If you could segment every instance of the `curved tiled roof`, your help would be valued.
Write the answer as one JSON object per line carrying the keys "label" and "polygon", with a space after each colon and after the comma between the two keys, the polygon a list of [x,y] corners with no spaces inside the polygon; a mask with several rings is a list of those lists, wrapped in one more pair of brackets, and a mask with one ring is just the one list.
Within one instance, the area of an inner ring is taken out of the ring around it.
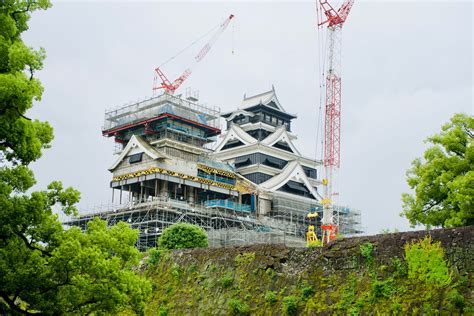
{"label": "curved tiled roof", "polygon": [[280,103],[276,95],[275,90],[273,85],[272,84],[272,89],[269,91],[259,94],[253,96],[247,97],[244,94],[244,98],[241,105],[243,109],[260,104],[262,104],[267,105],[273,101],[277,108],[279,110],[286,113],[286,112]]}
{"label": "curved tiled roof", "polygon": [[287,143],[295,154],[301,155],[297,148],[296,148],[292,142],[292,141],[295,137],[294,135],[290,135],[287,131],[285,127],[286,126],[279,126],[272,134],[268,135],[265,139],[261,141],[261,143],[269,146],[273,146],[276,142],[283,141]]}
{"label": "curved tiled roof", "polygon": [[240,140],[243,144],[249,145],[257,142],[257,140],[246,132],[239,126],[235,124],[231,124],[230,128],[227,132],[224,138],[221,142],[216,148],[214,151],[219,152],[222,148],[229,140],[236,139]]}
{"label": "curved tiled roof", "polygon": [[270,191],[276,191],[287,183],[291,180],[299,182],[300,180],[315,198],[322,198],[319,194],[310,183],[301,165],[298,161],[295,160],[288,163],[281,173],[262,183],[259,186],[263,189]]}

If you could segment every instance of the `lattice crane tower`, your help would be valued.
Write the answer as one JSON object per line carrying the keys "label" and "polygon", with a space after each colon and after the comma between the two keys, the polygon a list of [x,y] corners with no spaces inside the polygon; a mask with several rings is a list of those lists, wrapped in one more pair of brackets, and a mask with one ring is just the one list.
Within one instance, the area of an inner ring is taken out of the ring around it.
{"label": "lattice crane tower", "polygon": [[318,28],[327,27],[326,59],[325,86],[324,144],[324,152],[323,163],[325,175],[323,182],[324,187],[322,205],[323,203],[322,234],[322,240],[324,244],[335,238],[338,230],[338,226],[334,219],[333,209],[334,183],[334,173],[340,166],[340,136],[341,104],[341,36],[342,28],[347,18],[353,4],[355,0],[345,0],[341,6],[337,11],[331,6],[327,0],[318,0]]}

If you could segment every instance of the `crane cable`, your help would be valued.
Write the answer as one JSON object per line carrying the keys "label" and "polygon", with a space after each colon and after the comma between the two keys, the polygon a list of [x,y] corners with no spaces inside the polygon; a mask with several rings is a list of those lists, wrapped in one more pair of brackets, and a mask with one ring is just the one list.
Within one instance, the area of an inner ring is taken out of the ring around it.
{"label": "crane cable", "polygon": [[[319,137],[324,135],[324,127],[322,122],[323,110],[323,98],[325,83],[324,79],[325,69],[325,57],[326,49],[325,51],[326,44],[323,38],[321,29],[323,28],[319,25],[322,20],[322,13],[319,8],[319,4],[317,0],[316,1],[317,25],[318,30],[317,34],[318,46],[318,69],[319,91],[319,109],[317,125],[316,138],[316,151],[315,156],[321,160],[323,159],[324,147],[324,137]],[[319,144],[321,149],[318,156],[318,150]]]}
{"label": "crane cable", "polygon": [[177,57],[193,46],[199,42],[204,38],[214,31],[220,27],[222,23],[220,23],[218,24],[202,35],[197,39],[184,48],[174,55],[158,66],[158,68],[160,68],[164,65],[175,59]]}
{"label": "crane cable", "polygon": [[234,51],[236,50],[234,50],[235,40],[235,21],[232,25],[232,55],[234,55]]}

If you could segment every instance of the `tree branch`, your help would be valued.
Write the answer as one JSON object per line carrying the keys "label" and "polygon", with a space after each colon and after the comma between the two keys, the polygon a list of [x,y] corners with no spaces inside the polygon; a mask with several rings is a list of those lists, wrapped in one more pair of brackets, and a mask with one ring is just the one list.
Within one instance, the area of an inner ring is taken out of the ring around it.
{"label": "tree branch", "polygon": [[[62,282],[57,284],[53,287],[48,288],[41,291],[40,294],[43,294],[48,292],[54,289],[56,289],[62,286],[69,285],[73,285],[70,282],[69,278],[69,274],[70,270],[66,269],[66,277],[65,281]],[[70,262],[69,260],[68,263]]]}
{"label": "tree branch", "polygon": [[41,315],[41,313],[32,313],[25,310],[24,310],[15,304],[15,301],[10,298],[6,292],[0,291],[0,297],[7,303],[10,308],[11,309],[16,312],[25,315]]}
{"label": "tree branch", "polygon": [[29,67],[30,76],[29,80],[31,81],[33,79],[34,71],[32,67],[31,66],[30,64]]}
{"label": "tree branch", "polygon": [[36,4],[36,2],[34,1],[28,1],[26,8],[22,10],[18,10],[11,13],[13,14],[11,14],[13,18],[14,18],[16,22],[17,21],[15,16],[19,14],[20,14],[24,13],[29,12],[30,8],[30,7],[32,4]]}
{"label": "tree branch", "polygon": [[15,108],[20,117],[24,118],[24,119],[32,121],[31,120],[31,119],[25,116],[20,112],[18,108]]}
{"label": "tree branch", "polygon": [[15,236],[16,235],[21,239],[23,240],[27,248],[28,248],[31,250],[36,250],[40,251],[43,255],[50,257],[52,257],[52,254],[45,250],[38,247],[35,247],[22,233],[15,232]]}
{"label": "tree branch", "polygon": [[443,202],[441,201],[434,201],[432,202],[422,209],[422,212],[425,213],[430,210],[434,207],[440,204],[441,203]]}

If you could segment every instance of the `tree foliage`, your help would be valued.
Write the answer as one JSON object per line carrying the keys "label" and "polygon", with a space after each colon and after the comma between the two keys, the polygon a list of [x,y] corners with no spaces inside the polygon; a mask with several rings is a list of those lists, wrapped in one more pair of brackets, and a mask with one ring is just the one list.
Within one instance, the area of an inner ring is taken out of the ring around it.
{"label": "tree foliage", "polygon": [[108,229],[105,222],[97,220],[90,222],[86,234],[75,228],[65,231],[53,209],[69,215],[76,214],[75,204],[79,201],[80,193],[72,188],[64,188],[60,182],[54,181],[45,190],[25,194],[35,183],[33,172],[28,168],[28,164],[41,157],[42,150],[50,147],[54,132],[48,123],[30,119],[26,114],[35,101],[40,101],[43,89],[39,80],[33,76],[42,66],[45,55],[44,49],[35,50],[26,46],[21,39],[21,34],[28,29],[28,20],[32,11],[48,9],[51,5],[48,0],[32,0],[20,1],[6,0],[0,2],[0,219],[0,314],[46,314],[112,312],[129,307],[138,312],[143,310],[144,301],[150,291],[149,283],[136,275],[131,268],[138,263],[139,254],[134,246],[139,234],[124,224]]}
{"label": "tree foliage", "polygon": [[184,223],[179,223],[170,226],[164,230],[162,235],[160,236],[159,243],[160,248],[169,249],[201,248],[208,246],[208,237],[206,232],[200,227],[195,225]]}
{"label": "tree foliage", "polygon": [[48,148],[53,138],[52,129],[48,123],[30,119],[25,116],[26,111],[32,107],[34,101],[40,101],[42,96],[43,88],[39,80],[34,77],[34,73],[42,69],[45,53],[44,49],[35,50],[26,46],[21,39],[21,33],[28,29],[27,23],[32,11],[50,8],[51,4],[48,0],[31,1],[19,1],[7,0],[0,3],[0,149],[7,160],[17,164],[27,164],[38,159],[43,148]]}
{"label": "tree foliage", "polygon": [[451,118],[450,122],[444,125],[440,133],[426,139],[432,146],[425,151],[423,160],[419,158],[414,160],[411,167],[407,172],[407,181],[410,187],[416,191],[414,195],[406,193],[402,194],[403,210],[401,215],[406,217],[413,226],[417,224],[424,224],[428,226],[454,227],[474,224],[474,117],[464,114],[456,114]]}
{"label": "tree foliage", "polygon": [[450,284],[452,281],[448,266],[444,257],[444,250],[442,247],[440,242],[432,242],[430,235],[421,240],[411,243],[407,243],[405,246],[405,258],[408,264],[408,277],[411,279],[415,279],[437,287],[442,287]]}

